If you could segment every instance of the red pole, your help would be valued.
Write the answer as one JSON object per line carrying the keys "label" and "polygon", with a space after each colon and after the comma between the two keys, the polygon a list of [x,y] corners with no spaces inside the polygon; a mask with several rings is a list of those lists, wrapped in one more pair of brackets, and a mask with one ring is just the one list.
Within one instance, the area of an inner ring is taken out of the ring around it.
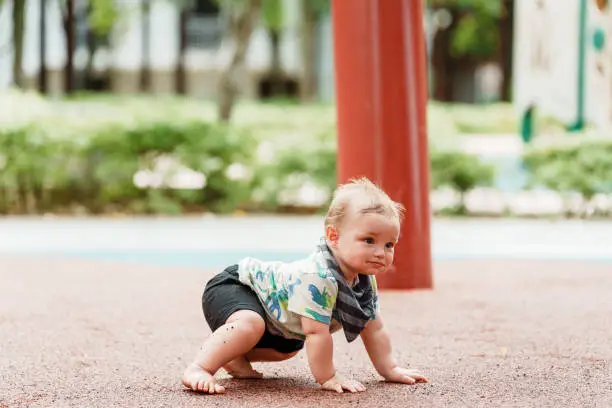
{"label": "red pole", "polygon": [[338,120],[338,166],[339,182],[342,183],[353,177],[365,176],[378,183],[393,199],[402,203],[407,209],[400,240],[396,251],[395,269],[377,278],[380,289],[393,289],[432,288],[430,235],[429,166],[426,122],[427,84],[426,57],[422,0],[333,0],[332,8],[334,32],[334,48],[337,114]]}

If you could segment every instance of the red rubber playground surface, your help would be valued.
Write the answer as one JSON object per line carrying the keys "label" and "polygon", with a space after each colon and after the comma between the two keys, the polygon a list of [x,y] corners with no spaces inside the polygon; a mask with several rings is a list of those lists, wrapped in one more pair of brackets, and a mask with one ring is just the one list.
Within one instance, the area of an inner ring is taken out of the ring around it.
{"label": "red rubber playground surface", "polygon": [[172,267],[155,267],[115,262],[0,256],[0,407],[40,406],[109,407],[446,407],[501,406],[612,407],[612,263],[512,261],[442,261],[435,263],[434,291],[384,292],[381,296],[381,306],[399,363],[418,367],[430,377],[430,383],[413,386],[386,384],[374,373],[360,340],[348,345],[340,333],[335,335],[335,363],[339,370],[366,384],[369,390],[360,394],[336,394],[319,390],[309,374],[304,352],[287,362],[255,365],[265,373],[266,380],[222,380],[228,393],[218,396],[200,395],[185,389],[179,381],[183,370],[208,332],[200,307],[200,290],[215,271]]}

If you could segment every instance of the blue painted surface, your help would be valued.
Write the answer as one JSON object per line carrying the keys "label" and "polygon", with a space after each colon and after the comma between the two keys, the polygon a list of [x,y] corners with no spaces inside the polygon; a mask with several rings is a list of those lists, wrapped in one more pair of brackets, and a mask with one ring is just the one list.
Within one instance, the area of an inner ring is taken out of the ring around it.
{"label": "blue painted surface", "polygon": [[529,174],[524,165],[521,157],[513,155],[487,155],[480,158],[485,162],[492,164],[496,170],[496,178],[494,182],[495,187],[500,190],[506,192],[518,192],[525,189],[527,186],[529,178]]}
{"label": "blue painted surface", "polygon": [[[0,219],[0,255],[5,254],[134,262],[142,264],[212,268],[220,268],[236,262],[247,255],[270,261],[291,261],[304,257],[313,250],[321,235],[322,217],[214,217],[201,219],[56,219],[43,221],[34,219]],[[433,258],[437,260],[488,259],[527,259],[567,261],[612,262],[612,221],[489,219],[433,219],[431,233]]]}

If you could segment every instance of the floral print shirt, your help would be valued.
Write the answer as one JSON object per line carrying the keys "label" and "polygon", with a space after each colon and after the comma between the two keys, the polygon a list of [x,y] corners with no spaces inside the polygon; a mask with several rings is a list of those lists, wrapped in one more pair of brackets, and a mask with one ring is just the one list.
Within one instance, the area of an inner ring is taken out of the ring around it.
{"label": "floral print shirt", "polygon": [[330,331],[334,332],[341,328],[340,322],[332,318],[338,290],[337,281],[327,267],[325,261],[319,252],[315,252],[306,258],[291,263],[279,262],[268,262],[248,257],[239,262],[239,278],[242,283],[252,288],[257,295],[268,315],[268,328],[273,334],[280,335],[286,338],[304,340],[305,336],[301,324],[301,317],[306,316],[322,323],[330,325]]}

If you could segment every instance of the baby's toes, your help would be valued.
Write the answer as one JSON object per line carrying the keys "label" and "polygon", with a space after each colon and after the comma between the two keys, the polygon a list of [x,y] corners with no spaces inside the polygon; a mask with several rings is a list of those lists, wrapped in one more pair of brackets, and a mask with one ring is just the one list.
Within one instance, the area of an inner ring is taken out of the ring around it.
{"label": "baby's toes", "polygon": [[198,381],[196,387],[196,391],[207,392],[208,392],[209,388],[209,380],[207,379],[202,379]]}
{"label": "baby's toes", "polygon": [[217,384],[215,380],[211,380],[208,384],[208,393],[211,394],[220,393],[224,393],[225,391],[224,387],[220,386],[222,385]]}

